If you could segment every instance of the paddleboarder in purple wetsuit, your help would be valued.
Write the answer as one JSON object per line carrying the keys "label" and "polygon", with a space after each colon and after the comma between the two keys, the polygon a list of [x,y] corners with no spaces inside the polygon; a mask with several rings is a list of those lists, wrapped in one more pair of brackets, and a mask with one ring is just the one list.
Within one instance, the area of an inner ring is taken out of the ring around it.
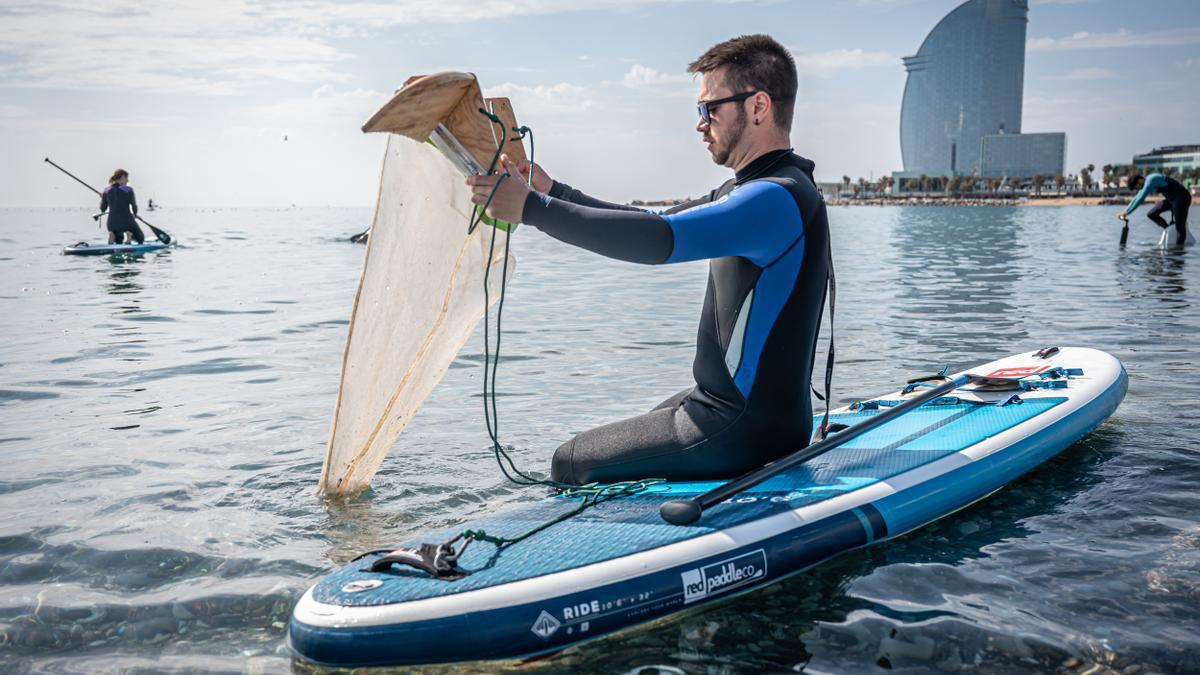
{"label": "paddleboarder in purple wetsuit", "polygon": [[101,195],[100,211],[108,213],[107,229],[109,233],[108,244],[119,243],[123,244],[144,243],[144,235],[135,220],[138,210],[134,190],[128,183],[128,172],[123,169],[116,169],[110,178],[107,186]]}

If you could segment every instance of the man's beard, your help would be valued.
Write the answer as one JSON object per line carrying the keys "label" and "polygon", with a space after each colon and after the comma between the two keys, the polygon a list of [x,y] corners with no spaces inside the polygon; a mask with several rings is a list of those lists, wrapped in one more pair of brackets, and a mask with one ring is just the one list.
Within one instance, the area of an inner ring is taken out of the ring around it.
{"label": "man's beard", "polygon": [[720,148],[714,147],[712,153],[713,162],[722,166],[726,166],[732,150],[739,144],[747,125],[747,116],[743,107],[738,106],[738,115],[735,126],[729,130],[726,138],[722,143]]}

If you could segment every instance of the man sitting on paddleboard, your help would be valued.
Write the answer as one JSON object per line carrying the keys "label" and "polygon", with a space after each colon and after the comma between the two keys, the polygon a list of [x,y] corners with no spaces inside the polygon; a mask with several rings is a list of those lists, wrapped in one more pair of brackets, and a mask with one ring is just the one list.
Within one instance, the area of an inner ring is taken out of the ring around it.
{"label": "man sitting on paddleboard", "polygon": [[144,236],[135,220],[138,209],[133,188],[128,185],[128,172],[122,169],[116,169],[109,180],[109,184],[103,192],[100,204],[100,212],[108,212],[107,228],[109,232],[108,243],[139,244],[144,243]]}
{"label": "man sitting on paddleboard", "polygon": [[1187,243],[1188,236],[1186,223],[1191,200],[1188,189],[1176,180],[1159,173],[1153,173],[1144,178],[1136,174],[1128,178],[1127,183],[1130,190],[1140,190],[1118,218],[1124,220],[1143,203],[1144,199],[1152,192],[1157,192],[1165,198],[1147,213],[1147,217],[1165,230],[1171,225],[1159,215],[1168,210],[1172,211],[1176,232],[1175,243],[1181,245]]}
{"label": "man sitting on paddleboard", "polygon": [[[503,158],[508,180],[501,179],[487,213],[496,219],[529,224],[561,241],[624,261],[654,264],[710,259],[709,281],[700,320],[693,372],[697,386],[674,395],[648,413],[583,432],[558,448],[551,463],[553,480],[576,484],[656,477],[674,480],[729,478],[808,445],[812,432],[810,378],[829,269],[828,228],[824,203],[813,182],[814,163],[792,152],[789,137],[797,88],[795,63],[785,48],[767,35],[750,35],[717,44],[689,66],[689,72],[701,75],[697,129],[716,163],[734,170],[735,176],[704,197],[657,214],[596,199],[551,178],[538,166],[517,166]],[[475,204],[484,204],[499,177],[468,177]],[[533,192],[518,175],[533,170]]]}

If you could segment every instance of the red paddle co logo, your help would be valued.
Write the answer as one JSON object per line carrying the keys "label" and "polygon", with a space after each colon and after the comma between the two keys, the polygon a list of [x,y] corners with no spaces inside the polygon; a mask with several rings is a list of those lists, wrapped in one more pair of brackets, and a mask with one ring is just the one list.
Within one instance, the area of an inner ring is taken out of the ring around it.
{"label": "red paddle co logo", "polygon": [[767,563],[764,549],[760,549],[698,568],[681,572],[685,604],[693,602],[749,584],[765,578],[767,573]]}
{"label": "red paddle co logo", "polygon": [[1052,366],[1046,365],[1039,366],[1035,365],[1029,366],[1004,368],[996,370],[984,376],[990,378],[1021,378],[1040,373],[1047,370]]}

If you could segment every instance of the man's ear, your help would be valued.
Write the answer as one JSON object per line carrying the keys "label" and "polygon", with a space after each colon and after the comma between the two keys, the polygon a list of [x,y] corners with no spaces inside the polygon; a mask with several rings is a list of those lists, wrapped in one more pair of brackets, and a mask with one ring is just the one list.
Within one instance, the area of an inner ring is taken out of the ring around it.
{"label": "man's ear", "polygon": [[754,115],[760,119],[765,120],[769,115],[771,110],[772,102],[769,95],[764,92],[759,92],[754,97]]}

